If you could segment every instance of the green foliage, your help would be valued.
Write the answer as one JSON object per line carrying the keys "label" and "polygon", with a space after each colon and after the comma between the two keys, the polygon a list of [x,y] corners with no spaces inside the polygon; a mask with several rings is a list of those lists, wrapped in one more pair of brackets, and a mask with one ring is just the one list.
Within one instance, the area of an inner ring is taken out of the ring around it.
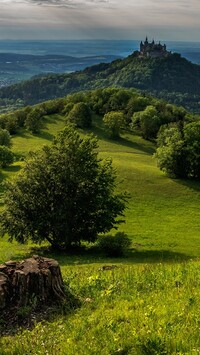
{"label": "green foliage", "polygon": [[114,236],[112,235],[103,235],[98,237],[98,246],[100,250],[104,252],[107,256],[115,257],[116,256],[122,256],[126,253],[128,249],[131,245],[131,241],[128,237],[124,232],[117,232]]}
{"label": "green foliage", "polygon": [[24,122],[25,127],[33,133],[38,133],[41,127],[42,123],[41,121],[43,117],[46,113],[43,107],[37,107],[33,109],[28,114],[26,118],[25,123]]}
{"label": "green foliage", "polygon": [[8,146],[6,147],[10,148],[12,144],[11,143],[11,137],[9,133],[6,129],[1,129],[0,127],[0,146]]}
{"label": "green foliage", "polygon": [[160,118],[158,112],[155,107],[151,106],[147,106],[144,111],[141,111],[133,114],[133,117],[131,127],[138,127],[142,134],[143,138],[148,140],[151,139],[156,138],[157,133],[160,127]]}
{"label": "green foliage", "polygon": [[68,114],[67,117],[67,121],[76,125],[77,127],[82,128],[89,128],[91,125],[92,121],[92,117],[90,109],[87,104],[86,104],[83,102],[79,102],[75,104],[71,110]]}
{"label": "green foliage", "polygon": [[5,207],[2,220],[2,233],[8,232],[10,239],[14,238],[19,242],[23,243],[29,239],[34,242],[39,243],[46,239],[56,248],[66,248],[73,243],[78,243],[82,240],[94,241],[99,233],[107,232],[121,222],[117,217],[123,215],[126,197],[124,193],[119,194],[115,193],[116,175],[110,160],[102,161],[98,158],[97,149],[97,140],[91,137],[81,138],[74,128],[69,126],[56,137],[52,145],[32,154],[29,160],[14,181],[8,183],[5,198]]}
{"label": "green foliage", "polygon": [[43,114],[51,115],[54,114],[61,113],[64,108],[65,103],[63,98],[60,99],[50,100],[51,101],[43,102],[40,106],[40,108],[44,110]]}
{"label": "green foliage", "polygon": [[18,124],[17,119],[14,113],[7,113],[9,114],[4,114],[0,116],[0,126],[2,129],[6,129],[10,134],[15,134],[18,128]]}
{"label": "green foliage", "polygon": [[74,105],[74,103],[72,102],[70,102],[66,104],[62,112],[63,115],[66,115],[66,118],[68,116],[69,112],[73,109]]}
{"label": "green foliage", "polygon": [[4,146],[0,146],[0,167],[4,168],[12,164],[14,160],[14,155],[10,150],[8,147]]}
{"label": "green foliage", "polygon": [[195,178],[200,179],[200,121],[198,121],[183,125],[169,126],[165,126],[161,127],[158,137],[158,147],[155,156],[157,158],[158,166],[165,172],[170,176],[174,177],[189,178]]}
{"label": "green foliage", "polygon": [[[123,89],[111,89],[112,91],[110,92],[111,94],[104,106],[106,111],[106,112],[115,111],[124,111],[132,95],[131,91],[130,91]],[[108,90],[110,89],[107,89],[108,93],[109,92]]]}
{"label": "green foliage", "polygon": [[132,115],[136,112],[143,111],[150,103],[151,99],[146,97],[138,95],[133,95],[130,99],[127,105],[127,110],[129,119],[130,118],[132,118]]}
{"label": "green foliage", "polygon": [[200,181],[200,121],[199,121],[191,123],[187,124],[186,124],[183,131],[184,139],[186,147],[186,153],[188,169],[188,176],[191,177],[196,178]]}
{"label": "green foliage", "polygon": [[103,121],[109,133],[112,138],[119,138],[121,129],[124,128],[125,124],[125,117],[123,113],[124,112],[119,112],[111,111],[113,112],[109,112],[103,116]]}
{"label": "green foliage", "polygon": [[157,163],[161,170],[165,172],[171,177],[179,177],[183,178],[187,176],[186,171],[187,167],[186,165],[185,158],[184,141],[181,133],[177,127],[170,127],[160,131],[158,138],[158,142],[160,142],[160,146],[158,147],[156,152],[154,156],[157,160]]}
{"label": "green foliage", "polygon": [[17,121],[17,126],[20,127],[24,127],[24,124],[28,114],[31,112],[32,108],[29,106],[28,106],[24,108],[16,111],[14,113],[15,116]]}

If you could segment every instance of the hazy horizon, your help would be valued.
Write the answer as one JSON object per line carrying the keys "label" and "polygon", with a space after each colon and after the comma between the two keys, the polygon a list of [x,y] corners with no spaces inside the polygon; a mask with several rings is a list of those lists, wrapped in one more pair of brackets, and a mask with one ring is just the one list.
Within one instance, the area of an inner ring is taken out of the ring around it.
{"label": "hazy horizon", "polygon": [[[146,36],[142,38],[134,38],[130,39],[130,38],[119,39],[119,40],[115,38],[106,39],[104,38],[90,38],[88,39],[84,38],[80,38],[72,39],[74,38],[68,39],[58,38],[54,39],[38,38],[30,38],[26,39],[14,38],[3,38],[5,39],[0,38],[1,43],[2,42],[5,41],[19,41],[23,42],[36,41],[45,41],[43,42],[52,41],[52,42],[59,41],[63,42],[66,41],[91,41],[109,41],[115,41],[115,42],[119,41],[123,42],[128,41],[140,42],[145,40]],[[176,43],[200,43],[200,39],[198,40],[168,40],[170,39],[160,40],[159,38],[154,41],[156,42],[163,41],[161,42],[167,41],[165,42]],[[154,38],[155,37],[150,37],[147,35],[149,42],[151,42]]]}

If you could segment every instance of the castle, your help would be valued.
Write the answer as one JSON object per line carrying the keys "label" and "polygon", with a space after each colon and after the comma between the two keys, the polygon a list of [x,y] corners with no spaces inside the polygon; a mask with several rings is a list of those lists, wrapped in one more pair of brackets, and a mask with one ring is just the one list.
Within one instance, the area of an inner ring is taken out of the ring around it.
{"label": "castle", "polygon": [[168,52],[166,48],[166,45],[161,45],[161,43],[156,44],[154,40],[150,43],[149,41],[148,43],[148,39],[146,36],[146,41],[145,39],[144,44],[141,40],[140,47],[140,56],[150,57],[154,58],[157,57],[161,57],[166,56],[171,54],[171,52]]}

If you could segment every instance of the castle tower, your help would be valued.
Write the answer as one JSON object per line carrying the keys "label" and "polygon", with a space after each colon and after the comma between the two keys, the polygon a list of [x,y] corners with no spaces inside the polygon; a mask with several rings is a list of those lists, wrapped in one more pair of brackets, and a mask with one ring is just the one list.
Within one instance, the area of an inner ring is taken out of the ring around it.
{"label": "castle tower", "polygon": [[150,41],[149,43],[147,35],[144,43],[141,40],[140,47],[140,55],[142,56],[154,58],[169,55],[172,53],[167,51],[166,44],[162,45],[160,41],[158,42],[160,43],[155,43],[154,38],[151,43]]}

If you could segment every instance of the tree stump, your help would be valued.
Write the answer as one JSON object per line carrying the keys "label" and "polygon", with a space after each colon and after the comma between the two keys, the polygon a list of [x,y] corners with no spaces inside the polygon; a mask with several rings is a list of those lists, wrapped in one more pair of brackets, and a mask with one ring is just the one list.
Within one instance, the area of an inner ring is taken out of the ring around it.
{"label": "tree stump", "polygon": [[59,265],[56,260],[37,256],[34,256],[21,262],[16,262],[10,261],[0,265],[0,308],[1,310],[7,307],[14,306],[21,307],[29,305],[41,303],[48,304],[56,301],[60,302],[66,300],[66,294],[65,294],[63,281]]}

